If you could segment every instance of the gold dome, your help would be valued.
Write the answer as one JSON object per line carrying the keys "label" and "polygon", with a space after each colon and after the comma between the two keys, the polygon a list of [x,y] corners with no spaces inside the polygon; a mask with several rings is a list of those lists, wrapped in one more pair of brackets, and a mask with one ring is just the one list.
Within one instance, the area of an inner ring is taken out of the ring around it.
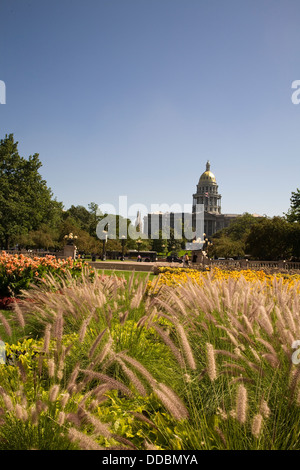
{"label": "gold dome", "polygon": [[205,171],[201,176],[199,182],[211,182],[216,183],[216,179],[214,175],[211,171]]}
{"label": "gold dome", "polygon": [[199,180],[199,184],[201,182],[212,183],[216,183],[216,179],[214,175],[210,170],[210,163],[208,160],[206,166],[206,171],[202,174]]}

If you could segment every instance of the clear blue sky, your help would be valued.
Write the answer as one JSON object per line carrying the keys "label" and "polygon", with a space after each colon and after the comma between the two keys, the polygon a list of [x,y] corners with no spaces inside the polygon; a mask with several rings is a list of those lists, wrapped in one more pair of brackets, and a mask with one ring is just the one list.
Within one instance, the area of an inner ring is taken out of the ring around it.
{"label": "clear blue sky", "polygon": [[6,105],[0,105],[0,139],[12,132],[19,143],[20,154],[25,157],[38,152],[43,165],[41,172],[56,197],[68,209],[72,204],[87,206],[89,202],[118,204],[119,195],[127,195],[129,205],[141,203],[150,208],[153,203],[191,204],[197,183],[208,158],[219,185],[223,213],[255,213],[279,216],[289,209],[291,193],[300,186],[300,106],[291,103],[292,82],[300,78],[300,0],[13,0],[0,0],[0,79],[6,83]]}

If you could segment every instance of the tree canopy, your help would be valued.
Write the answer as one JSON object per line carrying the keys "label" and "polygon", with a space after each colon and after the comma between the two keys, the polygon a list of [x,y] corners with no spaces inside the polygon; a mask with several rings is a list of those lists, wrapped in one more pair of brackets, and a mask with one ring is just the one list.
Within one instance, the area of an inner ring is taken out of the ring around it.
{"label": "tree canopy", "polygon": [[39,170],[42,165],[37,153],[27,159],[20,156],[18,152],[18,142],[14,141],[13,133],[0,140],[0,236],[1,244],[7,249],[11,241],[17,237],[23,235],[29,231],[38,230],[43,223],[50,224],[56,222],[62,209],[62,204],[57,202],[53,197],[51,189],[47,187],[46,181],[42,177]]}
{"label": "tree canopy", "polygon": [[288,212],[286,215],[287,220],[292,223],[296,222],[300,223],[300,190],[297,188],[296,192],[292,192],[292,194],[290,200],[290,207]]}

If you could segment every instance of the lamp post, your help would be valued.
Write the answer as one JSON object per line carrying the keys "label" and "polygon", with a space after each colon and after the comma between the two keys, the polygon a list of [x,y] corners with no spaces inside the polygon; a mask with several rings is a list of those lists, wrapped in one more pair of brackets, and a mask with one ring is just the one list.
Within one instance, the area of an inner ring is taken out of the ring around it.
{"label": "lamp post", "polygon": [[73,235],[73,233],[69,233],[69,234],[64,236],[64,238],[67,242],[68,245],[72,245],[74,244],[74,240],[76,240],[78,238],[77,235]]}
{"label": "lamp post", "polygon": [[66,239],[66,244],[63,249],[65,258],[69,258],[70,257],[74,259],[76,258],[76,253],[77,249],[74,243],[78,237],[76,236],[78,235],[73,235],[73,233],[69,233],[69,234],[64,236],[65,241]]}

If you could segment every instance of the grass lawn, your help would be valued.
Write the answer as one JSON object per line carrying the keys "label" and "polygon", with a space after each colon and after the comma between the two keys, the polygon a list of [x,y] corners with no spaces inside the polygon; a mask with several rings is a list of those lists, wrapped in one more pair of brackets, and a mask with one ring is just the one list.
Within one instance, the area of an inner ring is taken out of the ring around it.
{"label": "grass lawn", "polygon": [[[117,276],[121,276],[128,280],[132,274],[132,271],[126,270],[106,270],[108,269],[103,270],[99,269],[98,272],[100,273],[104,273],[105,275],[109,275],[114,274]],[[154,280],[152,279],[156,276],[152,273],[146,272],[141,272],[139,271],[134,273],[135,278],[141,279],[141,280],[145,278],[149,275],[149,280]]]}

